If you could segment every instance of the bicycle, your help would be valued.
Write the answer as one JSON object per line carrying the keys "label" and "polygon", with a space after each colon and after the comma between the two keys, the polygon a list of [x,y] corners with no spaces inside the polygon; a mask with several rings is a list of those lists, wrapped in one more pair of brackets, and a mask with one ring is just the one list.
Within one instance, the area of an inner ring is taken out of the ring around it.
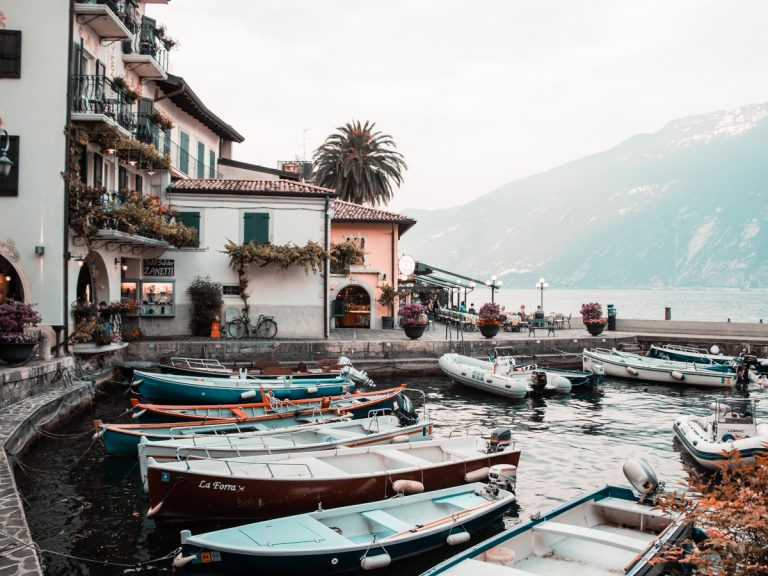
{"label": "bicycle", "polygon": [[256,322],[252,323],[246,310],[244,308],[241,316],[231,321],[227,327],[227,332],[230,337],[240,339],[247,335],[254,334],[259,338],[272,339],[276,336],[278,329],[277,324],[272,316],[268,316],[260,314]]}

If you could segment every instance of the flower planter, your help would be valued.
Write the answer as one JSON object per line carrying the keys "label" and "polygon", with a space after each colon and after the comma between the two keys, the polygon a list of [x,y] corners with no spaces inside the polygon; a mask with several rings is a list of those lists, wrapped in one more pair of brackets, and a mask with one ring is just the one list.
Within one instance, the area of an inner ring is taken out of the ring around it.
{"label": "flower planter", "polygon": [[394,317],[392,316],[382,316],[382,329],[393,329],[394,327]]}
{"label": "flower planter", "polygon": [[587,330],[592,336],[596,336],[600,334],[604,331],[606,324],[604,323],[584,323]]}
{"label": "flower planter", "polygon": [[403,326],[406,335],[411,339],[416,339],[420,338],[423,334],[426,327],[425,325],[413,325],[411,326]]}
{"label": "flower planter", "polygon": [[0,344],[0,359],[10,364],[14,364],[26,362],[30,358],[37,343],[18,343],[4,342]]}
{"label": "flower planter", "polygon": [[495,337],[498,333],[500,329],[500,325],[480,325],[479,328],[481,334],[486,338],[491,338]]}

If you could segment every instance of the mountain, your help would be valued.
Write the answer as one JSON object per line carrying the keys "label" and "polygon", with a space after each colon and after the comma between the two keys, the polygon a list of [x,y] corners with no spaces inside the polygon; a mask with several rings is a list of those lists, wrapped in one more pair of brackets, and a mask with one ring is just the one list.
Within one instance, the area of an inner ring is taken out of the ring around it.
{"label": "mountain", "polygon": [[653,134],[637,135],[609,150],[506,185],[463,206],[436,211],[406,210],[419,223],[401,239],[401,250],[426,263],[481,279],[497,274],[507,287],[530,287],[543,275],[552,286],[594,288],[707,287],[768,288],[768,103],[677,120]]}

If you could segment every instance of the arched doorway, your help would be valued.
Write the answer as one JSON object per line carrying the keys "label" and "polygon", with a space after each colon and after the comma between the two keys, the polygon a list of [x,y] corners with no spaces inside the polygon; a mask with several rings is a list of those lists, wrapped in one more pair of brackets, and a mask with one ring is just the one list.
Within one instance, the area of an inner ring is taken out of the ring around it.
{"label": "arched doorway", "polygon": [[24,292],[21,279],[14,266],[5,258],[0,255],[0,304],[9,301],[14,301],[24,302]]}
{"label": "arched doorway", "polygon": [[82,261],[77,280],[76,299],[79,302],[92,302],[97,303],[102,301],[106,302],[110,302],[109,282],[109,278],[107,269],[103,259],[100,254],[93,252],[91,256]]}
{"label": "arched doorway", "polygon": [[336,298],[337,302],[343,302],[342,308],[343,312],[343,316],[337,317],[337,326],[341,328],[370,328],[371,316],[371,301],[370,296],[366,290],[360,286],[354,285],[346,287],[339,291]]}
{"label": "arched doorway", "polygon": [[76,295],[77,302],[93,302],[92,285],[92,279],[90,270],[90,266],[83,262],[82,262],[78,276]]}

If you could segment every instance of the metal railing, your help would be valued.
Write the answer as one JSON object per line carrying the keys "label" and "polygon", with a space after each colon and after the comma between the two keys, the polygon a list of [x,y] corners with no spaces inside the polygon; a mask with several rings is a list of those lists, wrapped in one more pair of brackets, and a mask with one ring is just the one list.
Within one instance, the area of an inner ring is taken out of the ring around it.
{"label": "metal railing", "polygon": [[134,8],[133,3],[127,0],[87,0],[86,3],[106,5],[125,26],[132,34],[136,34],[139,30],[139,16],[137,10]]}
{"label": "metal railing", "polygon": [[168,72],[169,56],[169,52],[164,43],[162,38],[158,36],[156,28],[150,23],[143,18],[139,32],[135,35],[133,41],[127,41],[123,42],[123,52],[126,54],[138,54],[151,56],[163,71]]}
{"label": "metal railing", "polygon": [[115,88],[110,80],[101,75],[75,75],[72,77],[73,87],[72,112],[77,113],[102,114],[111,118],[124,128],[131,132],[135,129],[136,121],[136,103],[128,100],[123,92]]}

